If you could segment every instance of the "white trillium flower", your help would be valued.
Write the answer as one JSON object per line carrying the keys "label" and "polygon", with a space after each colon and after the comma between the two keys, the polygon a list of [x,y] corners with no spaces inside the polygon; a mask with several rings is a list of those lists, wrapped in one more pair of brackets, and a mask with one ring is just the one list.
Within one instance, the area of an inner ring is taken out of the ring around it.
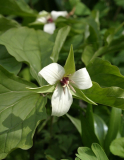
{"label": "white trillium flower", "polygon": [[75,91],[73,87],[74,86],[78,88],[79,89],[87,89],[91,87],[92,87],[92,82],[90,78],[89,74],[85,68],[80,69],[71,75],[63,76],[65,75],[65,71],[63,67],[60,65],[56,63],[53,63],[45,67],[40,71],[38,75],[43,77],[50,85],[54,85],[57,84],[57,85],[53,93],[51,101],[52,105],[52,115],[57,116],[62,116],[68,112],[73,101],[73,98],[71,92],[71,88],[73,92],[74,91]]}
{"label": "white trillium flower", "polygon": [[[45,24],[43,28],[44,32],[46,32],[50,34],[53,34],[55,29],[56,29],[55,23],[54,22],[57,18],[61,16],[65,17],[69,14],[68,13],[67,11],[53,11],[48,15],[47,13],[45,16],[39,17],[37,19],[38,22],[41,22]],[[46,11],[43,11],[39,12],[39,15],[45,14],[43,13]]]}
{"label": "white trillium flower", "polygon": [[61,17],[66,17],[68,14],[68,12],[66,11],[52,11],[51,14],[52,19],[55,21],[58,17],[63,16]]}

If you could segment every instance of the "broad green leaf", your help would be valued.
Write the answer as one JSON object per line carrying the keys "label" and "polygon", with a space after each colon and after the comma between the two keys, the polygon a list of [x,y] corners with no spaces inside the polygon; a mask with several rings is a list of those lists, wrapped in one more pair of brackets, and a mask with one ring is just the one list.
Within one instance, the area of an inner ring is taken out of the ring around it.
{"label": "broad green leaf", "polygon": [[95,58],[99,56],[101,56],[105,54],[115,53],[116,52],[120,51],[124,49],[124,36],[122,36],[120,37],[115,39],[110,42],[109,45],[99,48],[94,54],[91,58],[91,61]]}
{"label": "broad green leaf", "polygon": [[32,145],[33,144],[32,140],[34,133],[39,121],[46,118],[45,106],[46,102],[46,98],[43,97],[38,94],[31,92],[26,89],[26,87],[35,87],[35,85],[21,79],[5,70],[4,68],[0,67],[0,118],[0,127],[1,125],[0,134],[0,159],[4,159],[9,152],[15,148],[29,149]]}
{"label": "broad green leaf", "polygon": [[91,147],[98,160],[108,160],[108,159],[104,151],[100,145],[96,143],[93,143]]}
{"label": "broad green leaf", "polygon": [[70,27],[68,26],[64,26],[66,27],[61,28],[58,32],[55,42],[52,53],[50,57],[51,58],[53,62],[57,62],[58,60],[59,54],[62,47],[70,31]]}
{"label": "broad green leaf", "polygon": [[93,10],[91,13],[91,18],[92,16],[97,24],[98,28],[99,30],[100,28],[100,24],[99,17],[100,15],[98,10]]}
{"label": "broad green leaf", "polygon": [[78,150],[78,154],[75,155],[80,158],[82,160],[97,160],[96,156],[95,155],[91,149],[87,147],[79,147]]}
{"label": "broad green leaf", "polygon": [[124,137],[120,137],[122,138],[118,138],[114,140],[113,140],[110,146],[110,150],[112,154],[119,156],[124,158]]}
{"label": "broad green leaf", "polygon": [[84,44],[87,45],[91,45],[95,51],[98,50],[98,49],[101,45],[101,37],[99,32],[99,28],[98,25],[95,20],[91,15],[90,17],[88,17],[85,21],[86,24],[85,29],[84,36],[85,34],[85,39]]}
{"label": "broad green leaf", "polygon": [[27,89],[36,93],[46,93],[53,92],[55,88],[55,86],[51,85],[45,85],[45,86],[34,88],[27,88]]}
{"label": "broad green leaf", "polygon": [[[93,51],[95,50],[91,49],[92,54],[89,54],[89,57],[87,57],[87,49],[84,53],[83,51],[82,58],[83,62],[87,65],[90,61],[94,60],[96,57],[101,56],[105,54],[108,54],[115,53],[124,49],[124,36],[122,36],[118,38],[112,40],[108,45],[101,47],[95,52]],[[92,43],[91,47],[93,45]],[[92,53],[94,52],[94,54]]]}
{"label": "broad green leaf", "polygon": [[96,143],[93,143],[91,147],[93,149],[91,150],[90,148],[84,147],[79,147],[78,150],[78,154],[75,155],[81,159],[79,160],[108,160],[108,159],[104,151],[100,145]]}
{"label": "broad green leaf", "polygon": [[98,1],[94,6],[94,10],[100,11],[99,12],[100,18],[107,16],[110,9],[110,5],[109,7],[105,1]]}
{"label": "broad green leaf", "polygon": [[16,28],[20,26],[16,21],[12,20],[9,19],[4,17],[5,16],[0,15],[0,24],[3,24],[1,25],[0,26],[0,35],[4,32],[11,28]]}
{"label": "broad green leaf", "polygon": [[72,95],[79,99],[81,99],[87,102],[87,103],[97,105],[97,104],[86,96],[83,92],[84,91],[82,91],[79,89],[73,86],[73,88],[74,88],[76,92],[75,92],[71,90]]}
{"label": "broad green leaf", "polygon": [[80,160],[80,159],[76,157],[75,160]]}
{"label": "broad green leaf", "polygon": [[91,58],[94,54],[93,46],[91,45],[87,45],[84,49],[83,53],[81,58],[85,65],[87,66],[88,65],[90,61],[90,56]]}
{"label": "broad green leaf", "polygon": [[88,15],[90,14],[90,10],[86,5],[81,2],[78,2],[75,7],[75,14],[79,16],[83,16]]}
{"label": "broad green leaf", "polygon": [[56,159],[50,156],[51,155],[46,155],[47,160],[54,160]]}
{"label": "broad green leaf", "polygon": [[[79,2],[81,1],[79,0],[69,0],[69,4],[70,4],[72,8]],[[67,2],[67,4],[68,4],[68,3]]]}
{"label": "broad green leaf", "polygon": [[53,45],[53,43],[50,39],[51,35],[39,30],[30,29],[25,27],[22,27],[18,28],[14,28],[9,30],[0,36],[0,44],[4,44],[7,49],[9,53],[10,54],[16,58],[18,62],[26,62],[30,67],[30,71],[32,75],[38,82],[41,86],[44,84],[44,79],[38,76],[38,72],[44,67],[50,63],[52,63],[50,57]]}
{"label": "broad green leaf", "polygon": [[19,73],[18,76],[24,79],[25,80],[31,82],[29,81],[34,81],[35,79],[31,76],[30,72],[30,68],[28,67],[23,68]]}
{"label": "broad green leaf", "polygon": [[106,124],[108,124],[110,116],[111,111],[109,107],[104,105],[98,104],[98,106],[94,106],[94,113],[98,115]]}
{"label": "broad green leaf", "polygon": [[85,95],[96,103],[102,104],[108,106],[124,109],[124,90],[118,87],[114,87],[102,88],[97,83],[93,82],[93,84],[92,88],[85,90],[83,90],[83,91]]}
{"label": "broad green leaf", "polygon": [[64,51],[65,49],[68,53],[68,49],[69,50],[71,45],[73,45],[73,49],[76,50],[83,42],[83,38],[84,38],[82,34],[78,34],[74,35],[75,34],[68,36],[68,37],[64,44],[63,49]]}
{"label": "broad green leaf", "polygon": [[101,146],[104,146],[104,142],[106,134],[107,134],[108,128],[104,121],[97,115],[95,114],[93,114],[94,118],[94,125],[95,133],[99,141]]}
{"label": "broad green leaf", "polygon": [[117,5],[124,8],[124,4],[123,0],[114,0],[116,4]]}
{"label": "broad green leaf", "polygon": [[108,156],[110,152],[109,146],[110,147],[111,142],[115,139],[119,131],[121,122],[121,111],[122,113],[121,109],[116,108],[112,108],[111,115],[110,114],[110,119],[109,123],[108,132],[106,136],[105,143],[105,150],[107,154]]}
{"label": "broad green leaf", "polygon": [[80,132],[82,132],[82,136],[83,144],[88,147],[90,147],[93,142],[99,143],[98,139],[95,134],[94,124],[94,120],[92,108],[92,105],[88,104],[86,113],[84,114],[86,115],[82,115],[80,116],[81,124],[82,131]]}
{"label": "broad green leaf", "polygon": [[109,64],[111,63],[107,61],[99,58],[95,58],[94,61],[90,62],[90,63],[87,67],[88,73],[89,73],[92,80],[93,81],[98,82],[100,86],[105,87],[109,87],[116,86],[124,89],[124,76],[122,76],[119,70],[116,66]]}
{"label": "broad green leaf", "polygon": [[69,75],[74,73],[75,71],[75,64],[74,57],[73,46],[71,45],[69,54],[64,67],[65,71],[65,75]]}
{"label": "broad green leaf", "polygon": [[16,160],[23,160],[21,159],[26,160],[27,160],[30,155],[30,153],[28,151],[20,149],[16,149],[10,153],[6,158],[6,160],[13,160],[11,159]]}
{"label": "broad green leaf", "polygon": [[27,16],[36,16],[36,13],[23,1],[25,0],[15,0],[17,1],[13,0],[0,0],[0,14],[8,15],[12,15]]}
{"label": "broad green leaf", "polygon": [[110,42],[113,42],[111,41],[121,36],[122,34],[124,22],[122,23],[117,27],[113,28],[113,27],[108,29],[105,33],[104,36],[104,41],[107,43],[105,44],[110,44]]}
{"label": "broad green leaf", "polygon": [[2,66],[7,70],[12,73],[16,74],[20,71],[22,64],[17,61],[16,60],[16,59],[9,54],[4,46],[0,45],[0,65]]}
{"label": "broad green leaf", "polygon": [[112,58],[112,63],[113,61],[114,65],[118,65],[117,66],[122,63],[124,63],[124,57],[123,59],[124,55],[124,50],[121,51],[116,55],[117,56]]}
{"label": "broad green leaf", "polygon": [[[32,1],[32,5],[33,5],[39,1],[37,0],[32,0],[31,3]],[[29,0],[23,0],[27,3],[29,3],[31,1]]]}
{"label": "broad green leaf", "polygon": [[91,59],[94,55],[95,53],[101,45],[101,37],[99,32],[98,19],[97,17],[95,20],[95,17],[94,19],[92,15],[86,19],[86,22],[87,26],[86,24],[84,35],[85,33],[85,43],[86,45],[83,51],[82,56],[81,58],[85,65],[88,65]]}
{"label": "broad green leaf", "polygon": [[81,123],[79,119],[75,118],[68,114],[65,115],[71,120],[71,121],[77,129],[81,136]]}

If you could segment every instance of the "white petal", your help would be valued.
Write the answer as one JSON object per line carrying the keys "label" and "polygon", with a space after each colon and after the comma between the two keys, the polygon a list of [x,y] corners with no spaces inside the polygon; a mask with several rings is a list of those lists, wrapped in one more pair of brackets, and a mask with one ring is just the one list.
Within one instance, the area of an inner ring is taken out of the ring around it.
{"label": "white petal", "polygon": [[71,80],[75,82],[75,84],[74,84],[77,88],[82,89],[87,89],[91,87],[92,87],[92,82],[88,72],[87,72],[86,68],[83,68],[79,70],[74,73],[70,78]]}
{"label": "white petal", "polygon": [[55,28],[55,23],[48,23],[46,24],[45,24],[43,29],[45,33],[46,32],[50,34],[53,34],[56,27]]}
{"label": "white petal", "polygon": [[48,15],[49,13],[43,10],[44,11],[40,11],[39,14],[39,15],[44,16]]}
{"label": "white petal", "polygon": [[67,113],[70,108],[71,105],[73,101],[72,94],[71,94],[69,89],[66,87],[65,88],[64,87],[65,91],[63,91],[63,87],[62,87],[59,83],[52,96],[51,104],[52,102],[52,115],[60,117],[58,116],[62,116]]}
{"label": "white petal", "polygon": [[44,17],[40,17],[35,20],[42,23],[46,23],[47,21],[48,20]]}
{"label": "white petal", "polygon": [[62,79],[62,78],[65,73],[65,72],[64,68],[60,65],[56,63],[51,63],[51,64],[43,68],[38,74],[38,75],[43,77],[48,83],[52,85],[56,83],[57,81]]}
{"label": "white petal", "polygon": [[66,17],[68,14],[68,12],[66,11],[53,11],[52,10],[51,15],[53,19],[54,20],[55,20],[60,16]]}

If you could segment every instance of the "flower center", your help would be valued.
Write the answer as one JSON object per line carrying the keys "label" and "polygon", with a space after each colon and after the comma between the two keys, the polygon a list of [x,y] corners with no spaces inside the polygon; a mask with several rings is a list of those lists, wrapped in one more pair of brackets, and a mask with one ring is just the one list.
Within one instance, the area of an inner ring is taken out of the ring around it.
{"label": "flower center", "polygon": [[47,22],[52,23],[53,21],[53,19],[52,18],[48,18],[47,21]]}
{"label": "flower center", "polygon": [[60,81],[60,83],[62,87],[66,87],[69,83],[69,77],[63,77]]}

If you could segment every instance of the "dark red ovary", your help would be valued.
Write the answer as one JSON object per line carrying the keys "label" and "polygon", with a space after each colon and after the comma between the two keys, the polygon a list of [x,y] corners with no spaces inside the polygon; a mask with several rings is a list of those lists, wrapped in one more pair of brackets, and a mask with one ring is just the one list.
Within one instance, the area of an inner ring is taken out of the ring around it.
{"label": "dark red ovary", "polygon": [[52,20],[54,19],[50,18],[46,20],[48,21],[46,22],[52,23],[54,21]]}
{"label": "dark red ovary", "polygon": [[69,79],[68,77],[63,77],[61,81],[60,82],[61,86],[63,86],[68,85]]}

